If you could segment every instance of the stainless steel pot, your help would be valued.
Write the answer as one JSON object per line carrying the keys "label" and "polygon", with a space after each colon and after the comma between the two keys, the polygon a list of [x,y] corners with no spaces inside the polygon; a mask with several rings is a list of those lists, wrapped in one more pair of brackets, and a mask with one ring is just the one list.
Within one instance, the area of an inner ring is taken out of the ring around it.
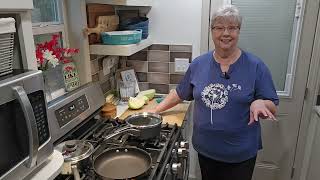
{"label": "stainless steel pot", "polygon": [[120,128],[113,133],[105,137],[106,140],[111,138],[117,135],[125,133],[129,133],[138,137],[139,139],[144,140],[153,138],[160,135],[162,120],[162,116],[159,116],[161,115],[155,113],[143,112],[144,113],[139,113],[128,116],[125,120],[127,125],[121,128]]}
{"label": "stainless steel pot", "polygon": [[80,180],[80,172],[83,171],[84,167],[92,164],[90,157],[92,155],[94,148],[92,144],[86,141],[76,140],[71,140],[60,143],[56,148],[57,150],[61,152],[64,158],[63,168],[62,169],[61,174],[68,175],[73,175],[75,180]]}

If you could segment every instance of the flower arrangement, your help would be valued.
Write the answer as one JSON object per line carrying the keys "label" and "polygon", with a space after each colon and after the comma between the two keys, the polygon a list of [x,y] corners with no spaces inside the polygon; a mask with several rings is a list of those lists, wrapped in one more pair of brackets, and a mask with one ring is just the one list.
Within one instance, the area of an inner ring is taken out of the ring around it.
{"label": "flower arrangement", "polygon": [[[36,56],[38,67],[38,69],[45,71],[49,68],[49,63],[54,68],[60,63],[65,64],[71,62],[71,56],[79,52],[79,49],[71,48],[63,48],[59,47],[58,39],[59,40],[61,35],[57,34],[53,34],[55,35],[52,35],[52,39],[48,42],[47,41],[43,43],[39,44],[36,45]],[[68,67],[66,67],[66,70],[72,70],[72,66]]]}

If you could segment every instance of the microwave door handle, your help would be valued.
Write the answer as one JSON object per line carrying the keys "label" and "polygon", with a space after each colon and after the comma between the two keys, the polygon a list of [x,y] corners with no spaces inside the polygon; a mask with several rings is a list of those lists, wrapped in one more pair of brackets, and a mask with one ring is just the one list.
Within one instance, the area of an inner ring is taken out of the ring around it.
{"label": "microwave door handle", "polygon": [[38,132],[35,118],[32,106],[24,89],[20,86],[16,86],[12,88],[14,92],[14,94],[16,98],[20,104],[23,111],[27,126],[29,139],[29,158],[25,165],[29,168],[35,167],[36,163],[39,145],[38,136]]}

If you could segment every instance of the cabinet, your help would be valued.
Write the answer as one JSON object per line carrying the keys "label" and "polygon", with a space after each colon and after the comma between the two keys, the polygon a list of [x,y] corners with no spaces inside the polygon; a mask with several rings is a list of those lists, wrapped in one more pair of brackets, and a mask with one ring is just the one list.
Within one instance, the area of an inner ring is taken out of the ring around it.
{"label": "cabinet", "polygon": [[68,24],[69,38],[71,47],[76,47],[80,49],[80,52],[78,58],[75,62],[76,62],[82,84],[92,81],[90,65],[90,54],[101,55],[129,56],[143,49],[144,49],[152,44],[152,40],[150,34],[147,38],[136,44],[124,45],[109,45],[97,44],[89,45],[88,38],[87,36],[84,36],[83,29],[87,27],[86,4],[91,3],[108,4],[118,6],[133,6],[134,8],[147,7],[147,8],[152,6],[152,0],[79,0],[67,0],[68,16]]}
{"label": "cabinet", "polygon": [[312,117],[309,125],[308,134],[306,142],[305,153],[303,164],[301,172],[302,172],[301,179],[310,180],[314,180],[319,178],[320,176],[319,166],[320,164],[320,155],[319,157],[320,148],[320,106],[316,106],[314,109]]}

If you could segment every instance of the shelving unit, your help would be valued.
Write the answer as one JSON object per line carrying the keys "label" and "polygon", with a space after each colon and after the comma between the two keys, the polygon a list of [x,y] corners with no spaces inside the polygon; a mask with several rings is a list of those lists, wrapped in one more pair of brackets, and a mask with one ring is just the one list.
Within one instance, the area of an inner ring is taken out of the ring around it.
{"label": "shelving unit", "polygon": [[91,54],[102,55],[106,55],[125,56],[129,56],[137,52],[146,48],[152,44],[152,42],[151,37],[147,37],[149,38],[143,40],[136,44],[124,45],[108,45],[98,44],[90,45],[90,52]]}
{"label": "shelving unit", "polygon": [[106,4],[113,5],[130,6],[152,6],[152,4],[153,0],[86,0],[87,3],[91,3]]}
{"label": "shelving unit", "polygon": [[152,6],[154,0],[82,0],[67,0],[67,8],[73,9],[68,12],[68,21],[69,27],[68,31],[73,33],[69,33],[70,45],[72,47],[76,47],[81,51],[76,57],[77,59],[76,64],[80,75],[81,85],[92,81],[92,72],[91,68],[90,55],[104,55],[125,56],[129,56],[152,45],[152,40],[149,33],[149,38],[142,41],[136,44],[126,45],[109,45],[97,44],[89,45],[89,41],[87,37],[83,35],[83,29],[87,27],[87,11],[86,7],[88,3],[107,4],[117,6],[116,8],[120,9],[124,9],[134,7],[133,9],[137,9],[148,12],[148,11]]}

